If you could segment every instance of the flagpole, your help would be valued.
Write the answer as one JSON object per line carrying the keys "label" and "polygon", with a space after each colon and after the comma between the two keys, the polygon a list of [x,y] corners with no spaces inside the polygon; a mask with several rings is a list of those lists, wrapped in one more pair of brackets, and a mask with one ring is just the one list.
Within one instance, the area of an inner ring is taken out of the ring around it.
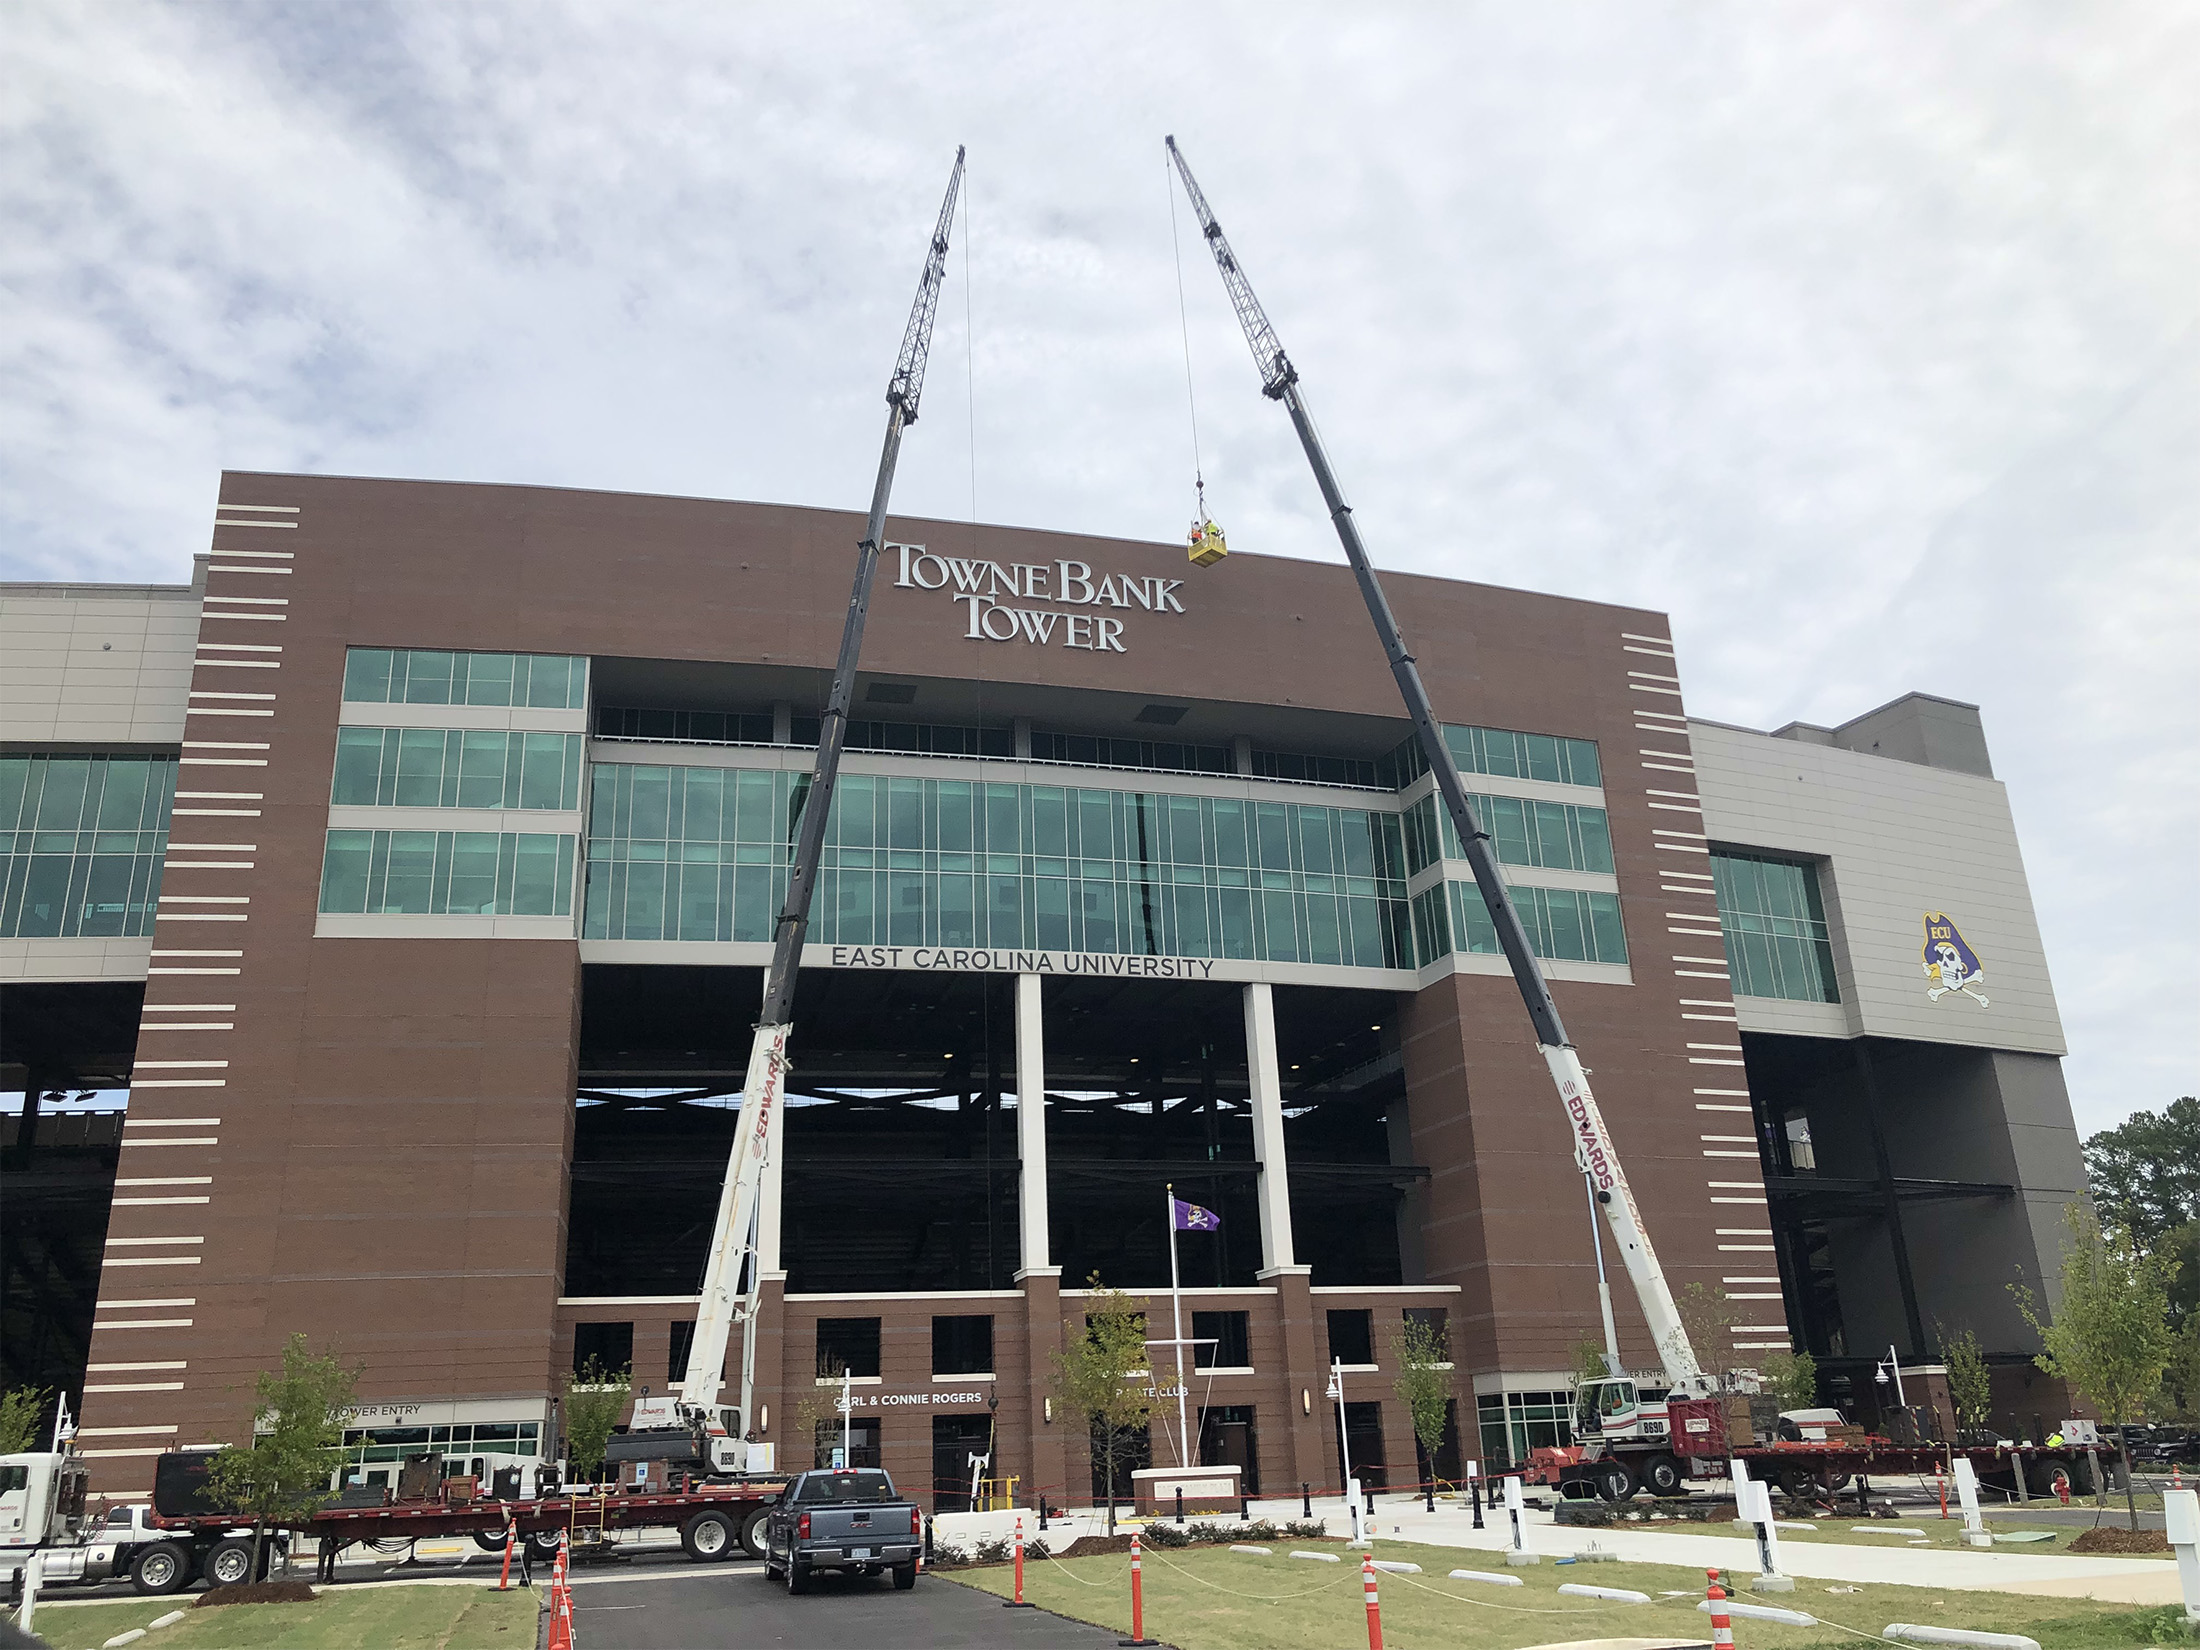
{"label": "flagpole", "polygon": [[1179,1470],[1189,1468],[1186,1397],[1187,1385],[1183,1359],[1184,1338],[1181,1317],[1181,1294],[1177,1247],[1176,1201],[1172,1182],[1164,1187],[1167,1207],[1172,1286],[1172,1314],[1177,1373],[1177,1406],[1179,1413]]}

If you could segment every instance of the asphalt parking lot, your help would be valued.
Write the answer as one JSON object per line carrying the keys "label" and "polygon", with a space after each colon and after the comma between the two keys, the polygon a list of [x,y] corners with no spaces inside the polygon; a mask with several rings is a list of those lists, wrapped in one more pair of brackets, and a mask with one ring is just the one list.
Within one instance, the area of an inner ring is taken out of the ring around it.
{"label": "asphalt parking lot", "polygon": [[855,1581],[821,1577],[812,1593],[798,1598],[764,1576],[760,1565],[654,1566],[619,1575],[574,1574],[575,1637],[590,1650],[710,1650],[714,1647],[798,1647],[808,1650],[945,1650],[949,1647],[1000,1646],[1029,1650],[1113,1650],[1121,1635],[1034,1609],[1006,1610],[999,1599],[932,1575],[921,1576],[914,1591],[897,1592],[887,1576]]}

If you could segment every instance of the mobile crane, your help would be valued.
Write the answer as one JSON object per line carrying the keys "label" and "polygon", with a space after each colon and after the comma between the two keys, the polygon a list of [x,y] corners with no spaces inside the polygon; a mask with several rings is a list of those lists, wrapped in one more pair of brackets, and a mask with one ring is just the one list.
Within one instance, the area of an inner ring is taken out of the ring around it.
{"label": "mobile crane", "polygon": [[[696,1325],[678,1398],[638,1401],[624,1453],[653,1447],[637,1434],[685,1431],[713,1474],[742,1474],[753,1466],[744,1426],[753,1409],[756,1319],[763,1281],[756,1263],[760,1190],[771,1147],[775,1113],[782,1101],[796,985],[824,838],[836,787],[860,652],[902,436],[917,417],[964,165],[964,150],[959,147],[886,396],[889,416],[810,784],[802,806],[787,893],[776,923],[775,948],[746,1071],[735,1135],[704,1272]],[[725,1361],[735,1325],[744,1328],[738,1405],[721,1405]]]}
{"label": "mobile crane", "polygon": [[[1172,135],[1165,142],[1261,374],[1263,395],[1281,402],[1289,414],[1385,651],[1415,733],[1487,907],[1574,1138],[1574,1160],[1611,1228],[1675,1399],[1708,1399],[1716,1388],[1695,1354],[1584,1070],[1566,1030],[1438,723],[1416,665],[1377,578],[1299,387],[1299,377]],[[1608,1346],[1609,1375],[1580,1384],[1579,1399],[1597,1418],[1602,1443],[1634,1442],[1671,1467],[1665,1414],[1640,1405],[1634,1383],[1617,1366],[1616,1346]]]}

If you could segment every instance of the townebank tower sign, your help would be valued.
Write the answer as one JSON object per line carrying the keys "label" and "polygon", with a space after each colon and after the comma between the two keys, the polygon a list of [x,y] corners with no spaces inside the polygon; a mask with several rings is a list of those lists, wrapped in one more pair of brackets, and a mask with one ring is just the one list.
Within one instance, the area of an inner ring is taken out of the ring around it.
{"label": "townebank tower sign", "polygon": [[899,558],[895,588],[943,592],[966,608],[965,637],[1001,643],[1018,642],[1106,652],[1125,652],[1125,618],[1107,610],[1184,614],[1178,593],[1185,581],[1159,577],[1096,573],[1087,562],[1067,559],[1038,563],[1010,563],[935,554],[918,545],[889,545]]}

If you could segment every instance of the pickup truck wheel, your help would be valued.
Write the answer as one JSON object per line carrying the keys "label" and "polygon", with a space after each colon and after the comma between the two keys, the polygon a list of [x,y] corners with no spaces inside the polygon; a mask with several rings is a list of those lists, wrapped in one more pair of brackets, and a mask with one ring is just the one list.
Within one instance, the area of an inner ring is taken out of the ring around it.
{"label": "pickup truck wheel", "polygon": [[682,1546],[693,1560],[705,1562],[719,1561],[729,1558],[736,1544],[736,1537],[732,1519],[723,1511],[705,1510],[695,1514],[681,1527]]}
{"label": "pickup truck wheel", "polygon": [[790,1549],[784,1564],[784,1579],[788,1593],[793,1596],[805,1595],[811,1590],[812,1578],[808,1570],[799,1564],[795,1552]]}
{"label": "pickup truck wheel", "polygon": [[1685,1473],[1676,1460],[1668,1455],[1656,1455],[1647,1460],[1641,1468],[1641,1484],[1655,1497],[1672,1497],[1685,1493]]}
{"label": "pickup truck wheel", "polygon": [[252,1580],[253,1551],[251,1539],[242,1537],[231,1537],[218,1542],[206,1555],[202,1568],[210,1588],[243,1584]]}
{"label": "pickup truck wheel", "polygon": [[910,1590],[915,1586],[918,1572],[917,1563],[913,1560],[903,1564],[894,1566],[892,1571],[894,1587],[898,1590]]}
{"label": "pickup truck wheel", "polygon": [[182,1590],[190,1578],[191,1566],[188,1553],[179,1543],[162,1541],[146,1547],[137,1554],[131,1564],[130,1577],[134,1588],[141,1595],[162,1596]]}
{"label": "pickup truck wheel", "polygon": [[1623,1461],[1607,1460],[1596,1464],[1592,1472],[1598,1495],[1613,1505],[1623,1503],[1632,1498],[1636,1488],[1636,1481],[1633,1473]]}
{"label": "pickup truck wheel", "polygon": [[757,1507],[746,1515],[740,1524],[739,1544],[749,1558],[761,1560],[768,1557],[768,1532],[767,1527],[769,1508]]}

